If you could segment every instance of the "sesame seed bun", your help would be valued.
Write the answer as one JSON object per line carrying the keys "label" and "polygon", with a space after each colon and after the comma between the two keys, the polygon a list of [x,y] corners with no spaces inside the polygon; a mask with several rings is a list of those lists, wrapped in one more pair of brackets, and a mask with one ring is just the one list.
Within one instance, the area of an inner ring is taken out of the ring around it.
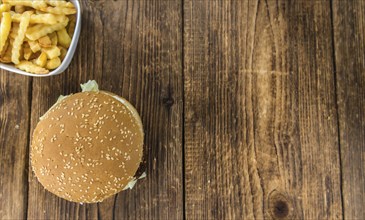
{"label": "sesame seed bun", "polygon": [[140,117],[132,105],[124,99],[112,93],[100,91],[101,92],[83,92],[71,95],[56,103],[42,118],[34,130],[30,155],[33,170],[39,181],[46,189],[60,197],[73,202],[88,203],[100,202],[126,188],[131,181],[135,180],[135,174],[141,162],[143,153],[143,129]]}

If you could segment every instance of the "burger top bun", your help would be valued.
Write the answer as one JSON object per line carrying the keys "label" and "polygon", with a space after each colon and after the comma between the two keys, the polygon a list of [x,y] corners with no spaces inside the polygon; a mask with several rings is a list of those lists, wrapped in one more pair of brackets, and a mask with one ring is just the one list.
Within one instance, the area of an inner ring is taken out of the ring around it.
{"label": "burger top bun", "polygon": [[73,202],[88,203],[98,202],[127,188],[136,181],[135,174],[142,160],[144,135],[141,120],[137,112],[130,103],[114,94],[101,91],[88,91],[67,96],[53,106],[41,119],[34,131],[31,148],[31,162],[33,170],[39,181],[46,189],[60,197]]}

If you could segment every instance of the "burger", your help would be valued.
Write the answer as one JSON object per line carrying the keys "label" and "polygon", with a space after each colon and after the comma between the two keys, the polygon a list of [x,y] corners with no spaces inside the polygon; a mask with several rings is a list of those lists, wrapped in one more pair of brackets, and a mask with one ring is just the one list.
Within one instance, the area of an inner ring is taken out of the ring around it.
{"label": "burger", "polygon": [[86,203],[100,202],[109,197],[123,190],[131,189],[139,178],[145,177],[136,173],[142,161],[143,153],[143,142],[144,136],[142,123],[139,115],[135,108],[126,100],[110,92],[99,91],[96,81],[90,81],[82,86],[82,92],[61,97],[41,118],[34,131],[30,150],[31,164],[36,177],[45,189],[60,197],[73,202]]}

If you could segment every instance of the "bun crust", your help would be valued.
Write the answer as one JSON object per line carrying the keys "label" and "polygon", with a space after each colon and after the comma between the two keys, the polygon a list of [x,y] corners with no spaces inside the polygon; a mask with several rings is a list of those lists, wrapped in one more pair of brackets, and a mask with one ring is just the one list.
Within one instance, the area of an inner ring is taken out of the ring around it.
{"label": "bun crust", "polygon": [[32,168],[40,183],[49,191],[69,201],[85,203],[99,202],[112,195],[124,189],[133,178],[141,162],[143,153],[143,128],[139,115],[130,103],[114,94],[105,92],[83,92],[68,96],[53,106],[44,116],[34,130],[30,153]]}

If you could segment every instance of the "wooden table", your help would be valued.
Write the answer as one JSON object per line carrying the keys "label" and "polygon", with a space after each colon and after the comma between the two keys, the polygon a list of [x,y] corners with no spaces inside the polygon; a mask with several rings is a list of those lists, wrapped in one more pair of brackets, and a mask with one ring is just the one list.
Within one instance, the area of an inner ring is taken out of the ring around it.
{"label": "wooden table", "polygon": [[[59,76],[46,78],[29,78],[4,71],[0,72],[0,219],[244,219],[276,218],[281,219],[365,219],[365,0],[319,0],[315,1],[265,0],[123,0],[115,1],[107,0],[83,1],[82,32],[74,59],[67,71]],[[29,168],[29,144],[32,132],[39,118],[57,99],[60,94],[80,92],[79,84],[90,79],[98,80],[101,88],[122,95],[133,103],[142,115],[146,136],[145,145],[149,155],[147,162],[147,178],[137,184],[133,190],[120,193],[102,203],[83,205],[67,202],[45,191]]]}

